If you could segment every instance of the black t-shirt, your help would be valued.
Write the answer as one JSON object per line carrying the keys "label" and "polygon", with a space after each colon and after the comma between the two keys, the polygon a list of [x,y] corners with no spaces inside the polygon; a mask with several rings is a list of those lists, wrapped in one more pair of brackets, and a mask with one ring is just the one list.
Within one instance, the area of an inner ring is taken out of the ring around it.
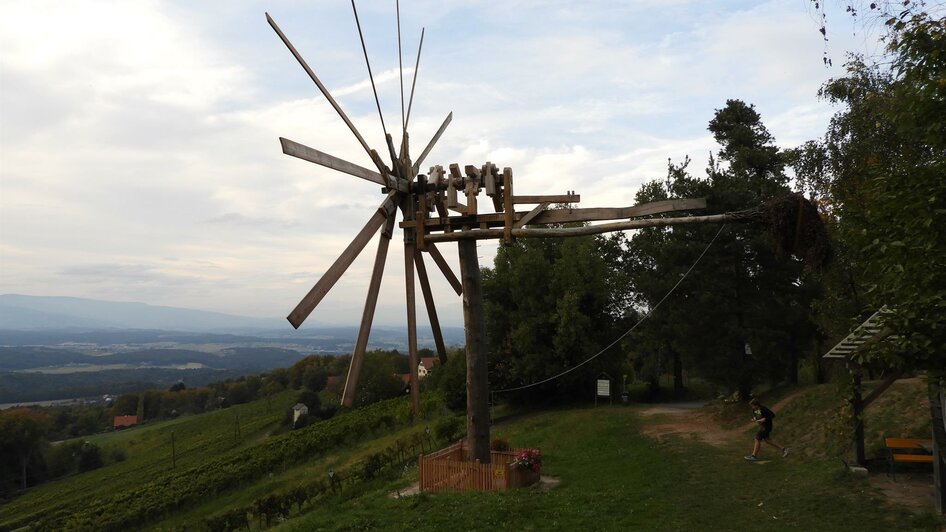
{"label": "black t-shirt", "polygon": [[765,418],[765,420],[762,424],[762,428],[767,431],[771,431],[773,424],[773,419],[775,415],[772,411],[765,406],[759,405],[757,416],[757,418]]}

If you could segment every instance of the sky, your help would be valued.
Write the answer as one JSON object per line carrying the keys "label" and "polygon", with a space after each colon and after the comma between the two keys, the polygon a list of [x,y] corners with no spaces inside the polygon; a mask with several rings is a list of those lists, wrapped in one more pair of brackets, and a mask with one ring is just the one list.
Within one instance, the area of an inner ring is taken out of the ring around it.
{"label": "sky", "polygon": [[[362,148],[264,19],[268,11],[372,146],[384,153],[383,136],[350,3],[342,0],[186,1],[0,0],[0,293],[132,301],[258,317],[285,317],[353,238],[384,198],[378,185],[281,154],[278,137],[285,137],[366,167],[373,167]],[[421,28],[425,33],[409,125],[412,153],[419,153],[451,110],[454,119],[423,165],[492,163],[513,168],[518,194],[581,194],[581,207],[629,207],[642,183],[665,177],[667,160],[694,159],[690,169],[699,174],[716,147],[706,124],[731,97],[754,105],[779,146],[788,148],[822,135],[834,109],[817,98],[818,89],[828,78],[842,76],[845,51],[876,53],[876,36],[861,33],[838,6],[828,6],[830,68],[821,62],[826,46],[808,0],[762,2],[677,0],[557,1],[403,0],[400,7],[404,93],[409,97]],[[398,130],[401,109],[395,1],[362,1],[357,8],[387,127]],[[302,327],[359,323],[377,244],[372,241]],[[404,324],[403,254],[399,230],[390,249],[375,320],[378,325]],[[429,259],[428,268],[442,325],[462,325],[461,302]],[[480,242],[480,265],[491,266],[497,244]],[[459,274],[455,246],[439,246]],[[418,323],[427,320],[419,292]]]}

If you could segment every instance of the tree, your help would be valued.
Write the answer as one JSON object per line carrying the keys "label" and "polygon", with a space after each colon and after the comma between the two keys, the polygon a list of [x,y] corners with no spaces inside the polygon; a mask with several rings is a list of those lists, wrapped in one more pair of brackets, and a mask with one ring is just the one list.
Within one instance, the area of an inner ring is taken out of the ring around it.
{"label": "tree", "polygon": [[380,350],[373,350],[365,353],[355,399],[355,405],[362,406],[398,396],[403,391],[403,384],[401,379],[395,372],[395,367],[392,355]]}
{"label": "tree", "polygon": [[[673,368],[679,390],[683,364],[712,381],[747,395],[758,382],[797,379],[797,354],[812,340],[814,330],[807,316],[808,305],[817,292],[816,282],[804,273],[800,260],[776,254],[770,238],[754,225],[730,225],[722,232],[719,226],[691,225],[642,229],[631,238],[627,251],[627,264],[638,305],[650,311],[662,301],[662,306],[634,336],[639,367]],[[678,165],[668,164],[668,178],[645,185],[636,196],[639,203],[678,197],[707,197],[709,214],[740,210],[789,193],[785,171],[785,155],[778,149],[754,107],[739,100],[728,100],[725,107],[718,110],[708,126],[721,148],[716,157],[710,159],[706,179],[697,179],[688,173],[689,159]],[[697,268],[687,271],[713,239]],[[664,359],[645,363],[648,357]],[[684,274],[687,281],[676,286]]]}
{"label": "tree", "polygon": [[[522,239],[500,248],[492,268],[482,269],[486,338],[490,359],[490,380],[494,389],[511,388],[538,382],[574,368],[597,353],[616,337],[616,294],[611,283],[618,266],[605,259],[608,239],[602,237],[577,237],[564,239]],[[539,387],[527,389],[515,395],[519,400],[572,400],[586,397],[589,384],[602,370],[620,374],[620,353],[613,349],[575,371],[571,371]]]}
{"label": "tree", "polygon": [[28,484],[28,466],[32,457],[37,454],[51,421],[46,413],[31,409],[15,409],[0,414],[0,448],[4,456],[13,456],[19,459],[21,486],[24,490]]}
{"label": "tree", "polygon": [[455,411],[466,411],[467,402],[466,387],[466,354],[464,349],[457,349],[450,352],[446,363],[437,367],[437,371],[433,372],[421,382],[425,385],[439,391],[443,396],[447,407]]}
{"label": "tree", "polygon": [[844,106],[832,120],[823,140],[808,143],[800,152],[798,169],[809,192],[831,206],[833,229],[844,244],[846,275],[836,275],[830,294],[837,300],[855,291],[855,308],[844,315],[857,318],[886,305],[893,311],[883,321],[890,334],[888,341],[857,354],[861,363],[943,372],[946,367],[946,300],[942,286],[946,286],[946,128],[946,42],[946,20],[921,13],[889,18],[891,69],[856,58],[848,63],[848,76],[827,82],[821,96]]}

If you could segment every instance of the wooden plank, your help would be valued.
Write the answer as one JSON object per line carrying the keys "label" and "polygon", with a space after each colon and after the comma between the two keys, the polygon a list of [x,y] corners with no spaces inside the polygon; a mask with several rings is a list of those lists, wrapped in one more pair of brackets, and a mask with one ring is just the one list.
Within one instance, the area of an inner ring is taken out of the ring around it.
{"label": "wooden plank", "polygon": [[435,189],[434,196],[434,204],[440,217],[447,217],[448,215],[447,209],[445,203],[445,195],[443,190],[444,176],[443,166],[437,165],[430,168],[429,177]]}
{"label": "wooden plank", "polygon": [[283,153],[304,160],[338,171],[384,186],[390,185],[380,173],[363,167],[288,139],[279,137]]}
{"label": "wooden plank", "polygon": [[531,220],[543,211],[549,207],[550,203],[548,202],[543,202],[537,206],[531,211],[522,217],[514,224],[514,228],[521,228],[528,224]]}
{"label": "wooden plank", "polygon": [[415,255],[415,264],[418,278],[422,291],[428,316],[438,355],[441,364],[446,364],[447,360],[446,350],[438,317],[432,292],[430,286],[426,268],[422,253],[418,250]]}
{"label": "wooden plank", "polygon": [[491,197],[495,196],[497,190],[496,187],[496,176],[494,172],[495,167],[491,162],[487,162],[483,167],[481,171],[481,175],[486,195]]}
{"label": "wooden plank", "polygon": [[[416,195],[417,199],[417,210],[415,214],[415,219],[417,223],[415,226],[415,240],[417,248],[421,250],[425,250],[425,237],[426,229],[424,222],[427,218],[428,209],[427,206],[427,193],[421,192]],[[422,192],[426,187],[426,181],[423,177],[419,177],[417,181],[418,187]]]}
{"label": "wooden plank", "polygon": [[410,372],[410,390],[412,410],[415,417],[420,415],[420,408],[418,374],[418,362],[416,324],[416,312],[414,274],[414,257],[416,250],[414,243],[405,242],[404,247],[405,281],[407,310],[408,344]]}
{"label": "wooden plank", "polygon": [[[533,225],[590,221],[599,221],[624,219],[684,210],[694,210],[706,208],[706,202],[704,198],[696,199],[668,200],[629,207],[619,208],[591,208],[557,209],[545,210],[532,221]],[[490,214],[477,215],[476,223],[486,223],[492,227],[504,226],[505,222],[505,213]],[[445,224],[443,221],[431,219],[427,221],[428,231],[442,231]],[[446,222],[452,225],[470,224],[468,220],[463,217],[452,217]],[[520,212],[514,214],[514,219],[528,213]],[[409,227],[408,223],[402,223],[400,227]]]}
{"label": "wooden plank", "polygon": [[[382,231],[379,242],[362,318],[343,391],[342,400],[343,406],[352,407],[356,392],[361,368],[369,337],[375,311],[389,244],[391,239],[389,235]],[[393,225],[394,216],[388,218],[389,225]]]}
{"label": "wooden plank", "polygon": [[313,287],[286,318],[297,330],[309,315],[360,253],[373,235],[385,222],[389,215],[394,211],[395,205],[394,200],[395,192],[391,192],[365,225],[348,246]]}
{"label": "wooden plank", "polygon": [[580,202],[580,195],[574,194],[566,194],[562,195],[539,195],[513,196],[513,204],[533,204],[546,202],[553,203],[575,203]]}
{"label": "wooden plank", "polygon": [[[640,219],[614,223],[565,228],[549,228],[533,229],[527,228],[511,229],[511,236],[517,238],[537,238],[583,236],[598,234],[615,231],[654,227],[714,223],[747,223],[752,220],[730,214],[722,214],[696,217],[660,218]],[[439,243],[456,241],[506,238],[506,228],[501,229],[483,229],[435,234],[427,234],[426,241]]]}
{"label": "wooden plank", "polygon": [[861,408],[865,409],[876,399],[883,393],[897,380],[902,377],[904,371],[900,370],[887,377],[879,386],[871,391],[867,396],[863,398]]}
{"label": "wooden plank", "polygon": [[[449,165],[450,176],[446,178],[447,182],[447,201],[446,208],[457,211],[460,206],[458,199],[458,183],[462,181],[462,177],[460,174],[458,165],[454,163]],[[466,212],[465,205],[463,207],[462,213]]]}
{"label": "wooden plank", "polygon": [[445,259],[434,244],[428,241],[426,250],[431,256],[440,269],[444,276],[458,296],[462,295],[462,285],[460,281],[447,263]]}
{"label": "wooden plank", "polygon": [[412,169],[415,176],[419,171],[420,166],[424,160],[452,120],[452,110],[447,116],[436,133],[422,152],[418,159],[414,163]]}
{"label": "wooden plank", "polygon": [[504,202],[503,225],[504,226],[503,235],[504,242],[508,243],[512,243],[512,235],[514,220],[514,216],[512,174],[511,168],[507,167],[503,169],[503,186]]}
{"label": "wooden plank", "polygon": [[477,199],[479,191],[481,178],[480,175],[480,170],[472,165],[466,165],[464,169],[467,178],[465,181],[466,185],[465,189],[467,201],[467,209],[466,213],[469,215],[476,215],[478,210]]}

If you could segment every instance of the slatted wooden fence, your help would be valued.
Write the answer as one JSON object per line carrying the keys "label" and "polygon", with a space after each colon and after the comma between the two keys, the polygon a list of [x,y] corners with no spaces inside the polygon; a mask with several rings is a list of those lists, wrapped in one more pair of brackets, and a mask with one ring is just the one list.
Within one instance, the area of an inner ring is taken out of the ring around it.
{"label": "slatted wooden fence", "polygon": [[491,464],[485,464],[469,459],[469,450],[462,440],[443,449],[419,458],[420,490],[427,492],[454,491],[504,491],[512,488],[528,486],[539,481],[539,473],[519,469],[512,464],[517,454],[525,449],[510,449],[506,451],[491,451]]}

